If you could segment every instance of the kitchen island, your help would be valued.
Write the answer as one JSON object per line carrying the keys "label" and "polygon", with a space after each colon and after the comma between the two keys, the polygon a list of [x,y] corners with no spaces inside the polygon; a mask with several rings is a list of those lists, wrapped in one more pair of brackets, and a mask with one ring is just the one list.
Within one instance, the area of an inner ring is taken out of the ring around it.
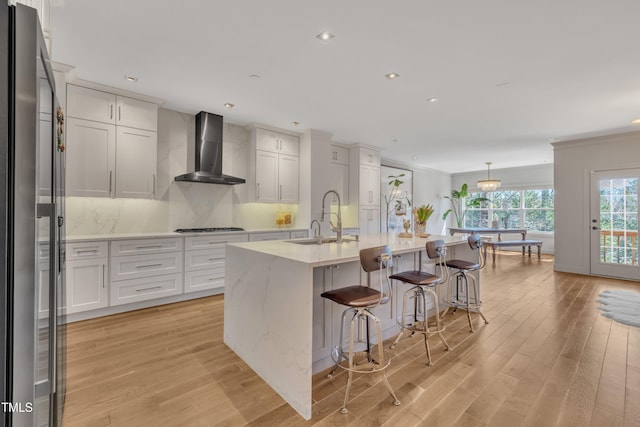
{"label": "kitchen island", "polygon": [[[270,241],[227,244],[226,257],[224,316],[224,342],[307,420],[312,414],[312,374],[331,366],[330,347],[336,344],[340,313],[343,308],[321,298],[320,293],[327,290],[366,282],[366,275],[360,271],[359,250],[375,246],[389,245],[394,255],[395,271],[417,268],[421,262],[427,240],[443,239],[447,247],[447,257],[477,261],[478,253],[470,251],[466,238],[457,236],[431,236],[427,238],[400,238],[393,234],[361,235],[359,241],[347,240],[342,243],[308,244],[297,244],[290,241]],[[390,303],[377,308],[376,315],[381,318],[385,339],[399,332],[395,319],[401,298],[396,297]],[[401,294],[406,288],[396,285],[396,294]],[[377,279],[372,278],[372,286],[377,287]]]}

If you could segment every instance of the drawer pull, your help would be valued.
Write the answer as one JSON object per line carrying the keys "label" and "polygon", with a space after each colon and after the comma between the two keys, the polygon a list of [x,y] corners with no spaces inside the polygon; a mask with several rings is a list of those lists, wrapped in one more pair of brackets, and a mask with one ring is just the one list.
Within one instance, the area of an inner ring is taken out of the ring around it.
{"label": "drawer pull", "polygon": [[136,292],[141,292],[149,290],[160,289],[163,287],[161,286],[156,286],[152,287],[144,288],[140,289],[136,289]]}
{"label": "drawer pull", "polygon": [[163,264],[159,263],[160,264],[157,264],[141,265],[135,267],[139,269],[142,268],[161,267],[162,267]]}
{"label": "drawer pull", "polygon": [[94,249],[90,249],[92,250],[79,250],[75,251],[79,254],[88,253],[98,253],[98,250]]}
{"label": "drawer pull", "polygon": [[148,245],[144,246],[136,246],[136,249],[157,249],[162,248],[162,245]]}

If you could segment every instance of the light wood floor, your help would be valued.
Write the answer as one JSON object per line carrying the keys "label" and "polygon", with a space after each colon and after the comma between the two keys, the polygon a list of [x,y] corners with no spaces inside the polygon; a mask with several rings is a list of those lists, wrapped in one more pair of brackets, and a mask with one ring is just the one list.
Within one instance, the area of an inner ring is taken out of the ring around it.
{"label": "light wood floor", "polygon": [[376,376],[359,376],[353,387],[347,416],[338,413],[346,381],[344,373],[329,380],[318,374],[314,381],[313,419],[307,423],[223,343],[223,298],[218,296],[71,324],[68,329],[68,391],[64,416],[64,426],[176,426],[259,425],[272,426],[323,425],[454,426],[640,426],[640,328],[628,327],[602,317],[596,308],[597,293],[605,289],[640,289],[638,283],[552,272],[552,258],[544,257],[541,261],[503,252],[498,257],[495,269],[488,265],[482,273],[484,313],[491,323],[486,326],[474,315],[477,332],[469,333],[463,311],[447,317],[446,338],[455,348],[446,353],[436,336],[431,340],[435,366],[426,367],[423,343],[418,336],[401,341],[395,350],[386,350],[393,359],[388,376],[402,403],[395,407]]}

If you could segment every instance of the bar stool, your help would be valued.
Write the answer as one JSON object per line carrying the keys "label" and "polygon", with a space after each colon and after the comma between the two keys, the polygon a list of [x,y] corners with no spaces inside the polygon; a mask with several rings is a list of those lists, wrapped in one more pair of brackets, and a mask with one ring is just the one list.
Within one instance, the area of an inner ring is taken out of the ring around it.
{"label": "bar stool", "polygon": [[[391,290],[387,268],[391,267],[392,259],[391,251],[387,245],[360,250],[360,260],[362,269],[367,273],[367,286],[356,285],[324,292],[321,296],[337,303],[348,307],[342,314],[339,343],[331,353],[336,365],[327,377],[331,378],[335,370],[339,367],[348,371],[348,378],[343,405],[339,412],[345,414],[349,411],[346,408],[354,373],[372,373],[381,372],[383,382],[394,401],[394,405],[400,404],[388,380],[384,371],[389,365],[390,361],[385,362],[383,351],[383,340],[380,320],[369,310],[379,305],[387,303],[391,297]],[[356,320],[359,325],[361,320],[366,320],[367,336],[365,352],[367,356],[366,360],[356,362],[354,345],[356,332]],[[376,326],[378,354],[376,359],[372,358],[369,334],[369,319],[373,320]],[[343,332],[345,320],[348,313],[352,314],[350,326],[349,349],[346,353],[343,348]],[[370,275],[374,271],[379,271],[380,290],[371,288]],[[347,367],[340,364],[344,360],[348,361]]]}
{"label": "bar stool", "polygon": [[[445,265],[451,269],[456,270],[449,278],[450,282],[455,278],[455,296],[452,292],[451,285],[449,282],[447,299],[448,305],[442,316],[443,318],[450,308],[454,306],[454,312],[458,307],[466,310],[471,333],[474,331],[470,313],[473,311],[479,314],[487,325],[489,322],[483,314],[480,309],[481,302],[478,297],[478,285],[475,277],[470,273],[482,269],[485,264],[485,259],[482,249],[482,238],[477,234],[473,234],[468,237],[468,243],[472,251],[478,251],[479,262],[475,263],[464,260],[450,260],[445,262]],[[471,279],[474,294],[473,301],[470,296],[469,289],[469,279]],[[460,286],[462,286],[464,294],[460,296]]]}
{"label": "bar stool", "polygon": [[[407,271],[391,275],[391,279],[414,285],[411,289],[407,290],[404,294],[402,309],[398,323],[401,330],[391,348],[395,347],[402,337],[405,331],[410,331],[412,337],[416,332],[423,334],[428,361],[427,365],[432,366],[432,361],[428,338],[436,333],[448,351],[450,347],[442,334],[446,327],[441,322],[439,312],[438,297],[433,288],[449,279],[449,269],[444,266],[446,251],[443,239],[426,242],[426,252],[429,259],[436,260],[436,265],[439,269],[439,276],[421,271],[422,263],[422,257],[420,253],[419,271]],[[431,297],[434,305],[436,322],[435,329],[429,327],[426,294]],[[413,308],[409,301],[413,298]]]}

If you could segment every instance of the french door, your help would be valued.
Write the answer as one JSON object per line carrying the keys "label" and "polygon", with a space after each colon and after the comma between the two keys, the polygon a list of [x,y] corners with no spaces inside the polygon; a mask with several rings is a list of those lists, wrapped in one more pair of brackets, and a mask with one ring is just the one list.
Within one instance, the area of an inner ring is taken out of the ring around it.
{"label": "french door", "polygon": [[640,169],[625,169],[621,170],[597,171],[591,173],[591,274],[609,276],[636,280],[640,280],[638,225],[639,219],[638,206],[640,179]]}

